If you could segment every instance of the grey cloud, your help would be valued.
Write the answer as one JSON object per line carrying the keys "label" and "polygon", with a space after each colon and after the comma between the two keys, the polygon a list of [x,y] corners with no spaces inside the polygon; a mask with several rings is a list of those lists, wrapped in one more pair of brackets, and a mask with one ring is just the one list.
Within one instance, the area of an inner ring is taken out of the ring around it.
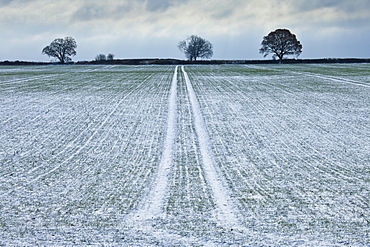
{"label": "grey cloud", "polygon": [[12,2],[14,0],[0,0],[0,6],[6,6]]}
{"label": "grey cloud", "polygon": [[0,0],[0,6],[7,6],[13,4],[15,5],[20,4],[24,4],[31,3],[39,0]]}
{"label": "grey cloud", "polygon": [[98,3],[93,1],[86,4],[81,5],[75,12],[72,17],[72,20],[79,20],[86,21],[100,19],[117,19],[121,18],[124,14],[139,10],[141,11],[135,14],[139,15],[146,14],[142,11],[155,12],[163,12],[167,10],[172,7],[180,5],[185,3],[189,0],[182,1],[178,0],[128,0],[124,1],[113,1],[108,4],[103,4],[99,1]]}
{"label": "grey cloud", "polygon": [[146,9],[151,12],[165,11],[170,8],[176,6],[184,4],[189,1],[187,0],[146,0]]}
{"label": "grey cloud", "polygon": [[365,8],[370,8],[370,1],[364,0],[356,0],[352,1],[344,0],[324,0],[326,1],[319,0],[301,1],[297,1],[291,0],[290,2],[291,6],[294,6],[295,11],[304,12],[309,11],[326,8],[331,8],[335,9],[339,11],[350,12],[355,12],[361,10]]}
{"label": "grey cloud", "polygon": [[82,20],[87,21],[95,19],[100,19],[104,17],[107,17],[108,13],[107,12],[104,8],[100,8],[95,6],[83,6],[76,11],[72,17],[72,19],[77,20]]}
{"label": "grey cloud", "polygon": [[15,4],[13,5],[22,4],[28,4],[39,0],[0,0],[0,7],[9,6],[7,5]]}
{"label": "grey cloud", "polygon": [[318,0],[312,0],[308,1],[291,1],[295,3],[295,8],[300,11],[309,11],[317,9],[332,7],[338,6],[338,4],[340,4],[344,1],[340,0],[324,0],[326,1]]}
{"label": "grey cloud", "polygon": [[86,4],[83,4],[77,8],[75,12],[72,14],[71,19],[74,21],[87,21],[96,20],[113,19],[117,19],[121,18],[125,14],[133,11],[136,5],[141,2],[133,1],[117,1],[110,4],[102,4],[102,2],[95,2],[93,1]]}
{"label": "grey cloud", "polygon": [[171,7],[171,6],[175,4],[173,3],[178,1],[164,0],[148,0],[146,3],[146,9],[149,11],[155,12],[156,11],[164,11]]}
{"label": "grey cloud", "polygon": [[219,20],[217,19],[222,19],[227,18],[233,15],[234,11],[234,9],[229,8],[227,9],[218,10],[217,12],[212,15],[213,18]]}

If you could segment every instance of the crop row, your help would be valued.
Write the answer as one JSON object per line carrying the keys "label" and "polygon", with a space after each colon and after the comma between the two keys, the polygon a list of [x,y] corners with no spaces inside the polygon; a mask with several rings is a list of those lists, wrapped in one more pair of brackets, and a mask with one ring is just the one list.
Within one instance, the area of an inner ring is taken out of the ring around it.
{"label": "crop row", "polygon": [[368,111],[369,107],[368,90],[360,85],[346,83],[348,76],[342,82],[320,78],[320,73],[313,77],[307,77],[304,66],[296,66],[294,70],[277,67],[236,67],[222,68],[226,73],[218,73],[215,67],[210,70],[191,68],[190,78],[194,83],[209,131],[217,161],[229,183],[229,187],[239,201],[246,225],[253,226],[254,231],[267,233],[266,237],[283,233],[289,238],[303,240],[324,239],[335,242],[346,241],[344,236],[352,235],[350,242],[365,243],[367,238],[362,234],[369,229],[368,220],[369,174],[368,165],[370,161],[368,144],[370,139],[368,130],[369,122]]}

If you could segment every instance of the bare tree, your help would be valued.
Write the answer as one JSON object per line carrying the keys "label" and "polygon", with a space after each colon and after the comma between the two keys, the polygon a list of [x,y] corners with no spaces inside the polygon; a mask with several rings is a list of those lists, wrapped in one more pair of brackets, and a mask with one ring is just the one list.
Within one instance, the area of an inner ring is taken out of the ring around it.
{"label": "bare tree", "polygon": [[213,48],[212,44],[208,41],[198,36],[194,35],[192,35],[185,40],[179,42],[178,47],[185,55],[190,61],[196,61],[198,57],[199,58],[209,58],[213,56]]}
{"label": "bare tree", "polygon": [[271,32],[266,36],[263,37],[262,44],[261,42],[262,47],[259,51],[265,57],[271,53],[274,53],[273,58],[278,57],[281,64],[284,56],[289,55],[295,55],[297,58],[301,54],[302,50],[301,42],[297,40],[296,36],[286,29],[278,29]]}
{"label": "bare tree", "polygon": [[107,60],[106,56],[104,54],[100,54],[96,56],[95,59],[97,61],[103,61]]}
{"label": "bare tree", "polygon": [[52,41],[50,45],[43,48],[42,53],[43,54],[47,55],[50,57],[54,57],[56,58],[63,64],[72,60],[70,56],[74,56],[76,55],[76,51],[77,45],[75,40],[71,37],[67,37],[65,38],[58,38],[53,41]]}
{"label": "bare tree", "polygon": [[108,54],[107,56],[107,60],[114,60],[114,56],[116,55],[113,54]]}

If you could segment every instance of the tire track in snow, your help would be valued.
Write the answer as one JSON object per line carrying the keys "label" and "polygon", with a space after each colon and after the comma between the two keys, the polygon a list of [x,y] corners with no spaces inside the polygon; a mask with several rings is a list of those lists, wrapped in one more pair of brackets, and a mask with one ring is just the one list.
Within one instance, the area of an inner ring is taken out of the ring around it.
{"label": "tire track in snow", "polygon": [[321,75],[316,73],[304,72],[299,72],[291,71],[289,72],[301,75],[304,75],[321,79],[328,80],[336,82],[345,83],[360,86],[366,87],[370,87],[370,85],[363,82],[362,82],[355,80],[345,78],[337,77],[326,75]]}
{"label": "tire track in snow", "polygon": [[196,95],[190,80],[182,65],[182,72],[183,72],[186,84],[188,90],[189,98],[194,116],[194,125],[198,138],[200,151],[201,153],[204,171],[207,180],[211,188],[216,208],[216,213],[218,220],[225,224],[229,227],[234,227],[243,228],[239,223],[236,215],[237,211],[236,207],[235,202],[231,200],[228,189],[225,185],[219,171],[216,168],[213,153],[211,149],[211,145],[210,141],[206,127]]}
{"label": "tire track in snow", "polygon": [[150,219],[160,217],[163,213],[163,208],[165,196],[167,191],[168,183],[168,176],[170,172],[173,156],[173,152],[175,140],[176,132],[176,122],[177,106],[176,102],[177,96],[177,74],[178,66],[176,66],[173,77],[171,85],[169,100],[169,105],[167,123],[166,137],[165,138],[163,152],[154,184],[146,198],[142,201],[144,202],[138,209],[134,214],[136,217],[140,217],[140,219]]}
{"label": "tire track in snow", "polygon": [[[302,72],[292,71],[291,69],[287,70],[285,69],[287,72],[295,74],[308,76],[325,80],[328,80],[341,83],[345,83],[354,85],[366,87],[370,87],[370,85],[365,82],[359,81],[341,77],[336,76],[324,75],[316,73],[310,72]],[[262,68],[267,70],[276,71],[281,71],[281,70],[274,68],[270,68],[262,66],[248,65],[245,66],[254,69],[260,69]]]}

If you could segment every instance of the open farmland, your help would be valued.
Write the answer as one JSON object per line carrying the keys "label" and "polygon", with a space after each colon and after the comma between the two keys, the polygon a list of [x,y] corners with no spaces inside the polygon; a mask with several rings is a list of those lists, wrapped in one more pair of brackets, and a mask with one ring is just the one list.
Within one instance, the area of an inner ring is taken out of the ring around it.
{"label": "open farmland", "polygon": [[370,246],[370,64],[317,65],[131,66],[62,66],[0,67],[0,245],[78,245],[177,246],[266,246],[342,246]]}

